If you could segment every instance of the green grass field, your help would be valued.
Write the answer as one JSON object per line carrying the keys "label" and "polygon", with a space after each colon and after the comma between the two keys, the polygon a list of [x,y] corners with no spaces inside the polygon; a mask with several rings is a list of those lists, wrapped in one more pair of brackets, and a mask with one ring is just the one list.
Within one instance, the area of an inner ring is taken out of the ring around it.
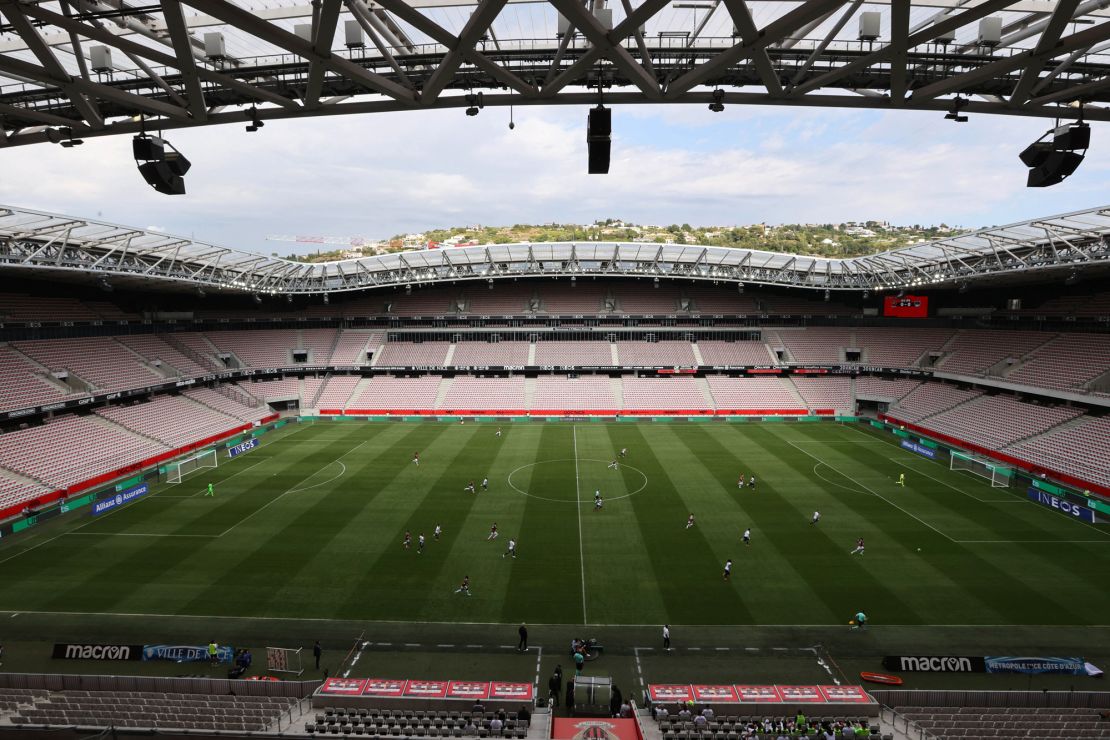
{"label": "green grass field", "polygon": [[[99,517],[77,518],[24,540],[13,538],[0,552],[0,603],[6,611],[27,613],[194,615],[368,621],[638,625],[842,625],[861,608],[876,625],[1106,625],[1109,608],[1110,529],[1082,524],[1024,500],[1024,492],[1006,490],[903,451],[882,435],[839,424],[507,423],[499,439],[492,424],[320,422],[267,438],[262,448]],[[429,539],[423,555],[401,546],[404,531]],[[735,486],[740,471],[758,478],[756,492]],[[465,493],[465,484],[489,477],[489,492]],[[472,598],[454,593],[464,574],[471,576]],[[510,536],[518,540],[518,559],[502,558]],[[624,446],[630,453],[617,471],[607,465]],[[866,554],[849,556],[858,536],[866,538]],[[722,580],[723,563],[735,560],[732,580]],[[592,510],[595,489],[605,498],[603,511]],[[751,527],[752,545],[741,544],[740,533]],[[216,497],[202,495],[209,481],[216,483]],[[436,523],[444,528],[439,542],[431,537]],[[494,521],[502,535],[486,540]],[[685,528],[688,513],[696,515],[696,527]]]}

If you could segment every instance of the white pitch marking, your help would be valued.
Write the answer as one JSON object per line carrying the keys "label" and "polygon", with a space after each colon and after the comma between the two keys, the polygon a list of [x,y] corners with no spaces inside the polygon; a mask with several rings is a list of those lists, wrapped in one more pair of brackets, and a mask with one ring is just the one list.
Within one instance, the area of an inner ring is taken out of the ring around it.
{"label": "white pitch marking", "polygon": [[813,459],[849,479],[864,489],[915,520],[954,543],[956,542],[953,538],[915,515],[864,485],[854,478],[845,474],[826,462],[820,458],[807,451],[790,440],[785,440],[789,444]]}
{"label": "white pitch marking", "polygon": [[217,538],[221,535],[187,534],[161,533],[138,533],[116,532],[66,532],[65,535],[88,536],[107,536],[156,537],[201,538]]}
{"label": "white pitch marking", "polygon": [[577,453],[576,426],[572,426],[576,482],[576,502],[577,506],[580,552],[580,566],[582,590],[583,624],[588,624],[586,596],[586,587],[584,567],[584,548],[582,530],[582,524],[580,492],[579,466]]}
{"label": "white pitch marking", "polygon": [[[893,457],[887,456],[893,462],[905,465],[908,469],[915,473],[926,477],[957,492],[969,497],[981,503],[1021,503],[1023,499],[1013,496],[1003,499],[983,499],[924,472],[919,469],[915,468],[909,466],[906,461]],[[917,462],[917,460],[909,457],[909,461]]]}

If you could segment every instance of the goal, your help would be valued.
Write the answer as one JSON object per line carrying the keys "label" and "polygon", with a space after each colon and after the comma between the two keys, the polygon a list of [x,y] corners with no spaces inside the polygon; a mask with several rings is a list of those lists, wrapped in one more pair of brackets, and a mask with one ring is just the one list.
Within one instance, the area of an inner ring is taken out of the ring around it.
{"label": "goal", "polygon": [[1010,486],[1013,473],[1011,468],[1000,465],[956,451],[952,451],[950,459],[950,470],[957,471],[967,471],[989,480],[992,487],[1003,488]]}
{"label": "goal", "polygon": [[166,483],[171,484],[180,483],[184,477],[197,470],[205,468],[217,468],[218,460],[215,450],[210,449],[184,459],[169,463],[166,467]]}
{"label": "goal", "polygon": [[274,672],[281,672],[292,673],[299,676],[303,673],[302,660],[301,662],[302,648],[295,649],[275,647],[267,647],[267,670]]}

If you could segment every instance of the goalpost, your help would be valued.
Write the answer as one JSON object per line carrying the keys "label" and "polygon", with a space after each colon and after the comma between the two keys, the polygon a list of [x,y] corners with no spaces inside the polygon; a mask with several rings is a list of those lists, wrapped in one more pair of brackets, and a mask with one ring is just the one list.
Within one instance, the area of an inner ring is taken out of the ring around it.
{"label": "goalpost", "polygon": [[179,484],[184,477],[197,470],[207,468],[216,468],[218,464],[218,458],[214,449],[209,449],[184,459],[167,464],[166,469],[166,483],[171,484]]}
{"label": "goalpost", "polygon": [[1009,487],[1013,473],[1011,468],[953,450],[950,456],[950,470],[957,471],[967,471],[989,480],[992,487],[999,488]]}
{"label": "goalpost", "polygon": [[268,671],[292,673],[299,676],[303,673],[301,657],[302,653],[302,648],[290,649],[292,648],[267,647],[267,667]]}

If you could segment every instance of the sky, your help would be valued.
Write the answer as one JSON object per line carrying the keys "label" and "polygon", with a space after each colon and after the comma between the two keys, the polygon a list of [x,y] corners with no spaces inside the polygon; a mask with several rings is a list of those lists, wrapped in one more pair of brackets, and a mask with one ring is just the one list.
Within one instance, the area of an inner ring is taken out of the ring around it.
{"label": "sky", "polygon": [[257,134],[231,124],[167,132],[166,137],[192,161],[184,196],[164,196],[147,187],[133,164],[130,136],[94,138],[71,150],[48,144],[0,150],[0,203],[152,228],[209,242],[268,254],[310,250],[267,240],[268,235],[308,235],[377,238],[455,225],[574,222],[619,218],[643,224],[735,225],[883,220],[898,224],[995,225],[1110,203],[1110,127],[1092,123],[1092,149],[1074,176],[1053,188],[1027,189],[1019,152],[1052,125],[1045,119],[976,115],[958,125],[935,113],[729,106],[719,115],[700,105],[628,105],[614,107],[612,162],[609,176],[586,175],[586,107],[553,106],[514,108],[515,130],[508,129],[509,110],[489,107],[473,118],[456,109],[268,122]]}

